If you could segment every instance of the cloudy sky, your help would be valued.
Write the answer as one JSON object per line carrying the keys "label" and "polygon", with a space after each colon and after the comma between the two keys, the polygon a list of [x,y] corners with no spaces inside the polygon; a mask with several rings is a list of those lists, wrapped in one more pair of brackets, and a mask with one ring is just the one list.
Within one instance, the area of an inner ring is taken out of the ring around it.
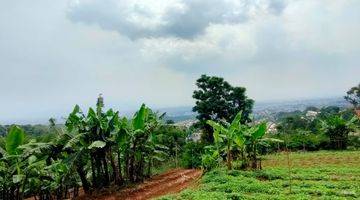
{"label": "cloudy sky", "polygon": [[122,110],[132,110],[143,102],[155,107],[168,107],[193,104],[192,95],[195,80],[202,74],[222,76],[232,84],[247,87],[248,96],[258,101],[342,96],[347,89],[360,81],[360,0],[155,0],[56,0],[12,1],[0,0],[0,121],[33,118],[44,118],[63,115],[70,111],[74,104],[80,104],[83,108],[93,105],[99,93],[103,93],[106,105]]}

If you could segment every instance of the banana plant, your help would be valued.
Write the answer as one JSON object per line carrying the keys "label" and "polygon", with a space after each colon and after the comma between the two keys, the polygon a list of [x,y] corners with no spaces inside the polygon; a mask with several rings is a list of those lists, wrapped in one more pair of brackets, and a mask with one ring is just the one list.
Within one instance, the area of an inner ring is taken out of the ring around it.
{"label": "banana plant", "polygon": [[235,146],[239,148],[239,149],[243,149],[244,145],[244,125],[241,124],[241,118],[242,112],[240,111],[235,117],[231,123],[229,124],[228,125],[225,121],[225,126],[217,122],[210,120],[206,122],[212,127],[214,131],[213,136],[214,134],[214,141],[218,152],[220,151],[221,145],[225,145],[227,158],[226,158],[228,170],[232,170],[232,148]]}
{"label": "banana plant", "polygon": [[129,162],[128,166],[129,176],[130,180],[135,181],[142,181],[145,176],[144,174],[145,168],[145,164],[151,165],[153,159],[151,150],[154,150],[154,146],[152,138],[152,135],[155,129],[159,124],[159,116],[144,104],[140,108],[135,114],[131,121],[129,129],[130,135],[130,151]]}
{"label": "banana plant", "polygon": [[252,126],[246,125],[241,124],[241,118],[242,112],[240,111],[233,120],[230,124],[223,122],[224,126],[220,123],[209,120],[207,123],[212,127],[214,131],[213,133],[215,145],[218,153],[219,154],[224,146],[226,151],[227,159],[227,166],[230,171],[232,168],[232,149],[236,148],[240,151],[242,160],[244,165],[247,166],[248,164],[248,159],[252,162],[251,166],[254,170],[258,166],[257,149],[257,144],[263,144],[266,142],[281,142],[283,141],[271,138],[263,138],[267,130],[267,126],[265,122]]}
{"label": "banana plant", "polygon": [[[96,188],[109,185],[112,180],[119,184],[121,177],[120,178],[121,170],[115,163],[116,151],[116,143],[114,140],[114,132],[118,131],[119,121],[119,113],[115,112],[111,109],[105,112],[103,111],[104,103],[103,99],[100,95],[96,105],[96,109],[89,108],[87,115],[86,115],[80,110],[79,106],[75,106],[73,111],[68,118],[66,125],[69,131],[74,131],[80,136],[78,136],[84,148],[83,150],[89,158],[90,162],[91,174],[93,186]],[[109,175],[111,171],[113,174]]]}
{"label": "banana plant", "polygon": [[340,114],[336,114],[326,118],[325,120],[321,121],[322,128],[321,126],[321,128],[324,133],[330,138],[330,145],[335,149],[346,149],[347,147],[348,138],[348,134],[353,131],[357,129],[357,122],[360,120],[355,116],[354,116],[349,120],[344,119],[343,116],[339,115]]}
{"label": "banana plant", "polygon": [[23,197],[23,186],[26,179],[23,169],[25,168],[26,164],[23,158],[21,149],[18,147],[25,143],[25,134],[23,130],[17,126],[12,126],[9,130],[5,142],[5,148],[0,147],[0,172],[2,175],[2,187],[3,191],[8,198],[11,199],[19,198],[19,199]]}
{"label": "banana plant", "polygon": [[256,169],[258,165],[257,166],[258,161],[257,154],[257,145],[265,134],[266,132],[266,127],[267,129],[266,123],[263,122],[250,128],[246,131],[244,135],[246,148],[247,153],[249,158],[251,162],[251,167],[254,169]]}

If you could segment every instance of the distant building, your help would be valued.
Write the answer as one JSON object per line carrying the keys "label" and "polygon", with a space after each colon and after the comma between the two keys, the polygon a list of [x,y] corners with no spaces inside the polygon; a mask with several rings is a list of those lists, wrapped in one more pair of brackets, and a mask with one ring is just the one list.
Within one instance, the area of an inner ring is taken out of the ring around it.
{"label": "distant building", "polygon": [[277,124],[273,122],[268,122],[267,127],[267,132],[272,133],[276,133],[277,131],[277,127],[276,129],[277,125]]}
{"label": "distant building", "polygon": [[306,112],[306,117],[311,120],[314,120],[316,117],[320,112],[310,110]]}
{"label": "distant building", "polygon": [[200,141],[202,133],[200,130],[199,132],[195,132],[189,135],[187,139],[195,142]]}
{"label": "distant building", "polygon": [[190,119],[191,120],[187,120],[175,123],[174,125],[180,127],[189,128],[193,125],[198,122],[198,120]]}

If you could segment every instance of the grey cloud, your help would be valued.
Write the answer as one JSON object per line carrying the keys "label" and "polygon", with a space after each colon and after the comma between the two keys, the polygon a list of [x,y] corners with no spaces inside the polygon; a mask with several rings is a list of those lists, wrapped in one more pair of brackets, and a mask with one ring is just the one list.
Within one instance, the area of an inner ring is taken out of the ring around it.
{"label": "grey cloud", "polygon": [[102,0],[100,1],[82,1],[70,7],[68,14],[69,19],[75,22],[80,22],[88,24],[95,24],[106,30],[115,31],[128,37],[133,40],[141,38],[164,37],[176,37],[184,39],[192,39],[204,33],[207,27],[213,24],[233,24],[244,23],[250,19],[250,13],[255,10],[264,9],[260,5],[266,5],[266,12],[273,14],[280,14],[285,9],[286,5],[282,0],[260,1],[260,3],[248,0],[225,0],[221,1],[215,0],[179,0],[179,3],[185,8],[181,9],[175,7],[169,6],[161,16],[161,22],[155,26],[143,26],[137,22],[131,21],[131,17],[135,15],[149,19],[154,19],[156,14],[152,13],[141,7],[141,3],[129,8],[125,0],[124,2],[113,0]]}
{"label": "grey cloud", "polygon": [[285,9],[287,4],[286,3],[284,0],[270,0],[269,3],[269,9],[272,13],[277,15],[281,14],[284,9]]}

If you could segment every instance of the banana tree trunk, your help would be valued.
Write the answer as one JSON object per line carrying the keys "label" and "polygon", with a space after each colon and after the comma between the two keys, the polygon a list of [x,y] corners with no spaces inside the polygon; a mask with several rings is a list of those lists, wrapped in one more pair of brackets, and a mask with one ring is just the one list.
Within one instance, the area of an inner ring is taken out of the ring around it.
{"label": "banana tree trunk", "polygon": [[102,155],[103,155],[102,158],[102,163],[104,171],[104,182],[105,186],[109,186],[110,183],[109,178],[109,173],[107,163],[106,156],[106,152],[103,152]]}
{"label": "banana tree trunk", "polygon": [[119,181],[118,185],[121,185],[123,181],[122,170],[121,165],[122,167],[121,162],[121,155],[120,150],[118,147],[117,153],[118,169]]}
{"label": "banana tree trunk", "polygon": [[116,167],[115,162],[113,157],[111,148],[109,148],[108,157],[109,161],[110,159],[111,166],[113,170],[113,177],[115,181],[116,184],[119,184],[118,168]]}
{"label": "banana tree trunk", "polygon": [[96,169],[95,162],[92,154],[90,159],[91,161],[92,178],[92,182],[93,186],[97,187],[98,186],[98,182],[97,175],[95,169]]}
{"label": "banana tree trunk", "polygon": [[228,144],[227,153],[227,164],[228,170],[231,170],[232,168],[232,160],[231,151],[230,144]]}
{"label": "banana tree trunk", "polygon": [[256,147],[256,143],[254,143],[253,145],[253,149],[252,152],[253,150],[252,155],[253,153],[252,158],[252,167],[253,169],[257,169],[257,156]]}
{"label": "banana tree trunk", "polygon": [[86,178],[86,174],[82,166],[77,165],[76,168],[78,174],[81,180],[83,189],[84,189],[85,193],[88,193],[90,190],[90,185],[87,180]]}
{"label": "banana tree trunk", "polygon": [[150,177],[151,175],[151,171],[152,161],[151,156],[149,156],[148,167],[147,177]]}

